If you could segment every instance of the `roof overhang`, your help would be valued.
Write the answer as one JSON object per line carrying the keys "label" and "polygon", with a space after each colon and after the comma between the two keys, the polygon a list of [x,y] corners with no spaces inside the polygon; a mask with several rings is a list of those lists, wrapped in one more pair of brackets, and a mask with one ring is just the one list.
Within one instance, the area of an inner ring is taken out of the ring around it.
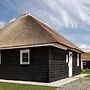
{"label": "roof overhang", "polygon": [[56,43],[52,43],[48,44],[43,44],[31,45],[22,45],[12,46],[4,47],[0,47],[0,50],[11,49],[23,48],[34,47],[38,47],[47,46],[51,46],[65,50],[69,49],[68,48],[62,45],[60,45]]}
{"label": "roof overhang", "polygon": [[81,59],[81,61],[90,61],[90,59]]}

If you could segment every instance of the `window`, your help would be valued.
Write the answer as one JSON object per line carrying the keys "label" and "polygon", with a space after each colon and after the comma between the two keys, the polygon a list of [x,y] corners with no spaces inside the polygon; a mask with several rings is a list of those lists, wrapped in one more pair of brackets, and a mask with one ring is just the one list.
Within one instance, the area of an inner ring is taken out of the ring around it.
{"label": "window", "polygon": [[86,66],[88,64],[85,62],[83,62],[83,65]]}
{"label": "window", "polygon": [[79,66],[79,54],[77,54],[77,66]]}
{"label": "window", "polygon": [[20,64],[30,64],[30,56],[29,51],[30,53],[29,49],[25,50],[20,50]]}
{"label": "window", "polygon": [[66,55],[66,63],[68,63],[68,55]]}

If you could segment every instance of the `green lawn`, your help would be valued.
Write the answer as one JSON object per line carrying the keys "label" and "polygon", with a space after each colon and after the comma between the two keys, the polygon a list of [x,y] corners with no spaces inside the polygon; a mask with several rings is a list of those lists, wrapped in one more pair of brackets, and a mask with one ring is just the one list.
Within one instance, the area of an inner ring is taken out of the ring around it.
{"label": "green lawn", "polygon": [[89,78],[90,78],[90,69],[84,69],[83,68],[82,73],[87,74],[89,74],[84,77]]}
{"label": "green lawn", "polygon": [[41,86],[27,85],[23,84],[19,84],[5,83],[0,83],[0,90],[55,90],[55,87],[49,87]]}
{"label": "green lawn", "polygon": [[89,74],[90,74],[90,69],[82,69],[82,73]]}

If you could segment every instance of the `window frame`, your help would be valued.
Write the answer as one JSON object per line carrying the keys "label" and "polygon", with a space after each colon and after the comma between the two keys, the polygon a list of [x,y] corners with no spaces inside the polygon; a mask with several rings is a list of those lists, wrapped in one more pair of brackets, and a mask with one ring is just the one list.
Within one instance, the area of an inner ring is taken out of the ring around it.
{"label": "window frame", "polygon": [[[29,64],[30,64],[30,50],[28,49],[22,49],[24,50],[20,50],[20,64],[21,64],[25,65],[26,63],[26,65]],[[23,53],[28,53],[28,62],[23,62]]]}
{"label": "window frame", "polygon": [[79,66],[80,59],[79,56],[81,55],[77,54],[77,66]]}
{"label": "window frame", "polygon": [[85,66],[88,64],[84,61],[83,64]]}
{"label": "window frame", "polygon": [[69,55],[66,54],[66,63],[70,62],[69,61]]}

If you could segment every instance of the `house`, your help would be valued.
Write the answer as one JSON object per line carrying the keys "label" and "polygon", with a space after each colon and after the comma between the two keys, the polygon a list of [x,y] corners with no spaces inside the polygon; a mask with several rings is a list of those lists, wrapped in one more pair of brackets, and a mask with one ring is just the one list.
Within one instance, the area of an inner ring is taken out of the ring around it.
{"label": "house", "polygon": [[56,32],[50,27],[36,18],[26,13],[21,17],[12,22],[2,29],[0,31],[0,79],[13,80],[31,81],[44,82],[51,82],[62,79],[68,77],[74,76],[75,75],[80,74],[81,68],[80,59],[82,50],[80,49],[68,40],[61,35],[60,35]]}
{"label": "house", "polygon": [[90,69],[90,52],[84,52],[86,53],[82,53],[81,56],[81,68],[84,69]]}

